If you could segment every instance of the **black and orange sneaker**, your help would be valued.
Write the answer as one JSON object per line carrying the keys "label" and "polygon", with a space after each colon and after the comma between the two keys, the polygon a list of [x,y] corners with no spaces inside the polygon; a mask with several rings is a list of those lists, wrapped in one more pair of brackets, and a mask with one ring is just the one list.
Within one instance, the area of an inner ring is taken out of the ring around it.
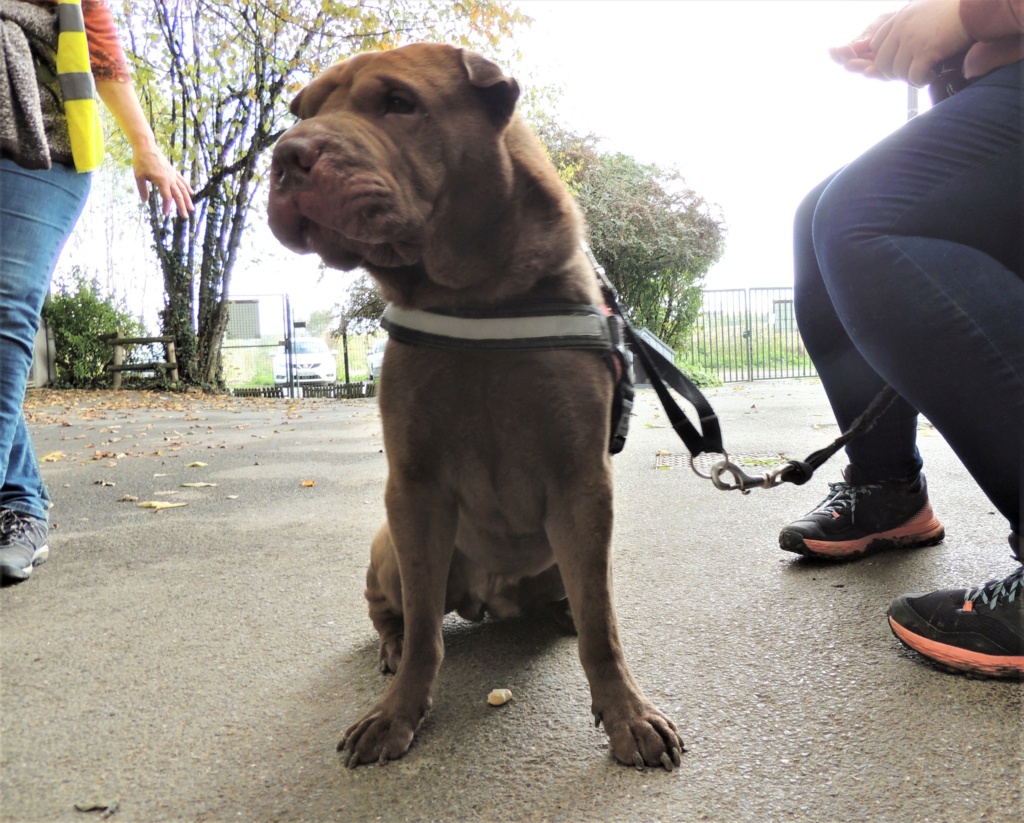
{"label": "black and orange sneaker", "polygon": [[912,481],[858,482],[853,467],[846,467],[843,481],[830,484],[829,494],[812,511],[782,529],[779,538],[780,548],[808,557],[831,559],[850,559],[893,548],[916,548],[934,545],[944,540],[944,527],[936,518],[928,501],[926,480],[922,474]]}
{"label": "black and orange sneaker", "polygon": [[888,611],[888,622],[895,636],[905,645],[946,669],[975,676],[1024,679],[1024,566],[1020,566],[1006,578],[991,581],[976,589],[944,590],[926,594],[904,594],[894,601]]}

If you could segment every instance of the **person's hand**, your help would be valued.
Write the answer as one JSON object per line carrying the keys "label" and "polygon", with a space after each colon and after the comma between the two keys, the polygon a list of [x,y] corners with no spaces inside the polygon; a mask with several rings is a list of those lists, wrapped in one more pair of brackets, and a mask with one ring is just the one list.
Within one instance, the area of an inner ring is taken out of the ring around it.
{"label": "person's hand", "polygon": [[[973,41],[964,28],[959,15],[959,0],[915,0],[893,14],[875,21],[864,34],[846,47],[831,50],[832,56],[850,70],[872,78],[904,80],[915,86],[924,86],[935,77],[934,66],[944,59],[965,50]],[[854,56],[841,59],[848,54],[844,49],[852,51]],[[870,41],[865,40],[870,33]]]}
{"label": "person's hand", "polygon": [[113,79],[95,78],[96,88],[101,98],[113,115],[132,149],[133,167],[139,195],[144,203],[149,201],[149,183],[156,188],[162,200],[163,215],[167,215],[175,205],[179,216],[185,219],[194,208],[192,200],[193,190],[183,176],[172,167],[157,145],[155,135],[142,109],[132,83]]}
{"label": "person's hand", "polygon": [[874,65],[874,54],[871,44],[880,27],[895,16],[895,11],[881,15],[877,18],[858,36],[846,44],[829,48],[829,53],[833,60],[840,64],[849,71],[864,74]]}
{"label": "person's hand", "polygon": [[153,148],[133,151],[133,168],[139,194],[143,202],[148,202],[150,194],[149,183],[156,188],[162,201],[162,211],[165,216],[176,206],[178,215],[183,218],[187,218],[189,212],[195,210],[191,197],[194,192],[189,184],[181,174],[173,168],[159,150]]}

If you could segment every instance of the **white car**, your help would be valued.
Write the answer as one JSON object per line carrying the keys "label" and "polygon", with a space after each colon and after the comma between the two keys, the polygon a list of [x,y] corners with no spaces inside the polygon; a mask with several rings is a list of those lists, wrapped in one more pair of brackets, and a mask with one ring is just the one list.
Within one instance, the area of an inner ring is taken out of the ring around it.
{"label": "white car", "polygon": [[[292,343],[292,374],[295,384],[333,383],[337,382],[337,362],[326,342],[318,338],[293,338]],[[283,350],[273,356],[272,361],[275,385],[284,385],[288,383],[287,364],[287,356]]]}
{"label": "white car", "polygon": [[367,354],[367,362],[370,379],[377,380],[380,376],[382,363],[384,356],[384,351],[387,341],[386,337],[375,342]]}

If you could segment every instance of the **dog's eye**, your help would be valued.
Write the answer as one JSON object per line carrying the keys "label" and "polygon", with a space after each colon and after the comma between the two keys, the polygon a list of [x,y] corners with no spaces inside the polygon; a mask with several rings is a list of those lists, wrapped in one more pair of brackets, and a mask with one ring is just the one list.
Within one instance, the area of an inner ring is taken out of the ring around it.
{"label": "dog's eye", "polygon": [[405,96],[392,92],[387,95],[385,99],[385,113],[392,114],[411,114],[415,109],[415,104]]}

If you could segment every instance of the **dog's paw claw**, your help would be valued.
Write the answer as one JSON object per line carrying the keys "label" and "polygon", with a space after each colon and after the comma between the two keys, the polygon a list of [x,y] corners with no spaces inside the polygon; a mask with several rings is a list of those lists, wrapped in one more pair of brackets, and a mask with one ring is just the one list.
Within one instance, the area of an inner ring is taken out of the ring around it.
{"label": "dog's paw claw", "polygon": [[645,765],[644,760],[642,756],[639,752],[634,752],[632,758],[634,767],[641,772],[645,771]]}
{"label": "dog's paw claw", "polygon": [[678,763],[674,761],[672,756],[667,753],[663,753],[660,760],[661,764],[666,770],[670,772],[674,770],[675,765],[678,765]]}
{"label": "dog's paw claw", "polygon": [[382,750],[378,759],[378,765],[383,766],[389,761],[389,756],[388,751],[386,748]]}

